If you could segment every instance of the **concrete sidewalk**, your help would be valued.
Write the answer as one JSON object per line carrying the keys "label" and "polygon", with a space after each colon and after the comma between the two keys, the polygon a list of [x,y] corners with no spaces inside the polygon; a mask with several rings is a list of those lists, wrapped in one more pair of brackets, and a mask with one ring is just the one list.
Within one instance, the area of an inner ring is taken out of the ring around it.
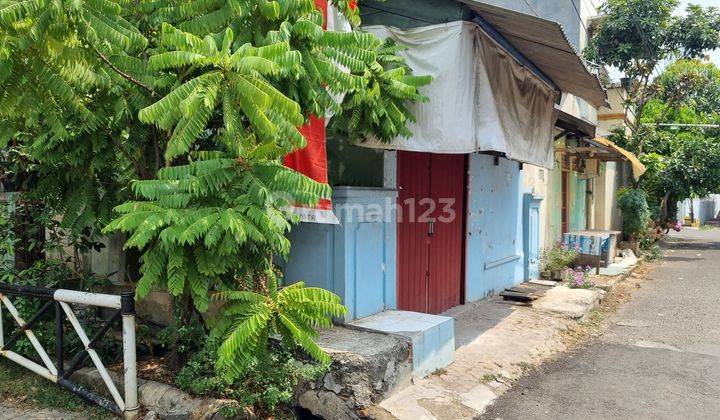
{"label": "concrete sidewalk", "polygon": [[562,284],[551,289],[530,307],[510,305],[499,298],[491,298],[453,309],[443,315],[452,316],[455,320],[456,348],[455,361],[447,367],[423,379],[414,381],[411,385],[379,404],[390,416],[401,420],[460,419],[470,419],[479,416],[489,404],[509,389],[512,382],[525,374],[529,369],[556,354],[566,350],[562,334],[564,330],[586,317],[589,312],[599,304],[605,292],[599,289],[570,289]]}

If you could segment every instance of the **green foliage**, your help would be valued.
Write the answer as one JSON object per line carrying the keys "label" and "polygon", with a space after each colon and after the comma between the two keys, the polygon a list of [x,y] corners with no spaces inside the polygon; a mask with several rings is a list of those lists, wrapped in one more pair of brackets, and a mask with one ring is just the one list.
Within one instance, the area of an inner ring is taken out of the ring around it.
{"label": "green foliage", "polygon": [[417,89],[430,83],[430,77],[413,76],[402,58],[396,54],[403,50],[390,39],[377,45],[375,50],[376,62],[369,69],[369,76],[364,88],[349,94],[332,122],[330,129],[339,136],[351,140],[362,140],[373,136],[381,141],[388,142],[400,136],[408,138],[411,134],[406,124],[415,121],[414,117],[405,105],[409,101],[427,101],[427,98],[419,94]]}
{"label": "green foliage", "polygon": [[615,66],[633,79],[641,79],[649,77],[659,63],[674,54],[684,58],[700,57],[704,52],[717,48],[720,44],[720,15],[716,9],[689,5],[684,16],[677,16],[673,14],[679,3],[677,0],[609,0],[602,5],[599,11],[604,17],[584,53],[589,60],[602,64]]}
{"label": "green foliage", "polygon": [[8,204],[0,203],[0,273],[5,273],[11,271],[14,267],[15,234],[13,230],[13,224],[12,213]]}
{"label": "green foliage", "polygon": [[[382,43],[372,34],[323,32],[322,17],[313,0],[252,1],[168,1],[146,2],[110,1],[60,2],[4,0],[0,4],[0,84],[4,88],[0,98],[0,148],[9,144],[8,168],[19,190],[28,192],[28,199],[40,199],[64,216],[63,227],[79,232],[88,226],[102,226],[110,220],[112,207],[133,197],[128,185],[131,179],[153,179],[159,167],[186,163],[186,157],[194,148],[217,150],[218,143],[232,150],[231,156],[248,154],[258,144],[277,149],[276,156],[305,146],[296,128],[311,114],[319,116],[342,109],[330,93],[345,95],[374,85],[374,96],[356,100],[350,108],[377,104],[376,120],[359,122],[399,136],[408,132],[404,121],[412,116],[393,111],[404,106],[400,97],[410,101],[418,97],[416,90],[396,76],[383,75],[376,56]],[[354,0],[332,0],[356,27],[360,18]],[[392,104],[388,117],[381,98]]]}
{"label": "green foliage", "polygon": [[313,341],[317,334],[316,327],[330,327],[333,317],[341,317],[346,313],[346,309],[341,303],[339,297],[324,289],[307,287],[301,282],[279,289],[274,273],[268,272],[263,293],[247,291],[228,291],[217,294],[216,298],[225,302],[218,319],[214,324],[211,333],[212,338],[225,338],[218,350],[217,370],[230,380],[241,375],[248,365],[252,364],[267,346],[269,337],[279,334],[286,346],[291,347],[296,345],[318,362],[325,364],[330,363],[330,357]]}
{"label": "green foliage", "polygon": [[230,380],[216,373],[215,366],[217,362],[218,348],[218,341],[210,340],[198,352],[194,353],[190,360],[177,376],[176,383],[180,388],[197,395],[232,399],[237,401],[243,406],[251,406],[260,414],[271,416],[278,413],[280,409],[290,403],[296,386],[300,380],[313,381],[327,370],[327,366],[322,364],[305,363],[295,358],[291,351],[280,345],[272,345],[266,357],[254,360],[234,379]]}
{"label": "green foliage", "polygon": [[[702,197],[720,191],[720,168],[717,164],[720,159],[720,130],[712,127],[697,127],[703,124],[712,125],[720,123],[720,71],[713,63],[705,63],[695,60],[682,60],[670,65],[654,82],[652,99],[647,102],[640,120],[643,124],[643,130],[634,137],[631,147],[643,146],[643,153],[640,157],[648,169],[641,181],[641,186],[647,192],[651,206],[661,206],[660,218],[662,222],[674,212],[668,211],[672,203],[696,196]],[[686,124],[690,126],[669,127],[656,125],[660,123]]]}
{"label": "green foliage", "polygon": [[[710,118],[720,111],[720,71],[714,63],[688,59],[677,61],[668,66],[653,82],[653,99],[678,111],[678,117],[691,113],[685,118],[694,119]],[[646,120],[658,115],[657,111],[651,115],[643,116]]]}
{"label": "green foliage", "polygon": [[[65,247],[69,245],[79,247],[82,239],[65,233],[42,205],[27,202],[16,196],[7,204],[0,205],[0,282],[14,284],[58,288],[67,288],[90,290],[95,286],[107,284],[107,278],[91,275],[86,276],[79,272],[78,267],[65,251]],[[34,334],[47,349],[54,349],[56,337],[53,311],[49,311],[33,328]],[[22,319],[26,321],[31,320],[47,301],[36,298],[9,296]],[[22,336],[14,345],[13,350],[24,355],[34,355],[35,351],[26,337]],[[20,328],[9,311],[2,311],[3,321],[6,336]],[[67,337],[65,344],[68,352],[72,352],[83,346],[76,334],[72,334]],[[20,258],[20,251],[41,257],[35,261],[22,261],[28,265],[17,264],[15,260]],[[29,219],[23,217],[29,214],[33,217]],[[92,331],[91,325],[87,331]]]}
{"label": "green foliage", "polygon": [[645,259],[645,261],[658,261],[662,260],[663,256],[662,254],[662,250],[660,246],[656,244],[649,244],[648,246],[644,246],[642,252],[643,250],[643,256]]}
{"label": "green foliage", "polygon": [[614,66],[625,72],[631,77],[643,77],[648,71],[647,66],[654,67],[656,63],[668,56],[678,42],[668,38],[676,24],[676,18],[671,14],[678,5],[678,0],[610,0],[601,5],[599,13],[605,17],[594,33],[590,43],[584,53],[589,60],[599,63]]}
{"label": "green foliage", "polygon": [[[328,358],[314,343],[315,328],[344,313],[336,295],[297,284],[278,290],[272,263],[275,255],[287,255],[290,244],[285,236],[295,219],[288,210],[290,203],[311,206],[330,195],[329,188],[283,166],[283,156],[306,146],[298,128],[312,117],[334,116],[333,127],[346,127],[348,137],[375,136],[385,141],[408,134],[407,123],[413,120],[406,103],[423,99],[416,89],[429,79],[413,76],[395,47],[361,31],[346,33],[323,31],[323,17],[313,0],[213,0],[167,1],[90,0],[70,2],[35,0],[0,0],[0,149],[7,145],[6,165],[18,190],[26,197],[43,203],[55,215],[62,215],[61,229],[90,238],[104,225],[103,233],[118,231],[127,234],[126,249],[135,248],[141,255],[141,276],[136,285],[139,299],[155,288],[165,288],[181,302],[181,327],[188,327],[192,310],[206,312],[213,292],[229,300],[213,332],[222,341],[218,363],[236,376],[262,352],[269,335],[278,332],[322,362]],[[353,0],[332,0],[356,27],[360,16]]]}
{"label": "green foliage", "polygon": [[[705,52],[720,47],[720,14],[717,9],[691,5],[687,7],[685,15],[679,16],[673,13],[679,4],[678,0],[609,0],[600,7],[599,11],[604,17],[598,27],[584,52],[586,58],[598,64],[617,67],[631,80],[626,107],[634,109],[636,115],[642,116],[646,105],[655,95],[651,82],[651,78],[658,68],[669,59],[690,59],[703,56]],[[644,134],[639,118],[629,125],[633,135]],[[636,139],[637,153],[643,153],[643,139]]]}
{"label": "green foliage", "polygon": [[192,161],[186,165],[165,168],[160,171],[156,180],[136,181],[132,189],[145,201],[130,201],[116,208],[121,216],[108,225],[104,231],[120,230],[129,234],[125,246],[145,250],[142,259],[142,276],[137,285],[137,296],[141,299],[155,287],[167,288],[174,297],[189,292],[197,309],[203,312],[208,308],[210,289],[236,289],[238,279],[252,279],[254,273],[270,269],[270,258],[276,254],[286,255],[290,245],[284,234],[290,229],[286,207],[291,201],[312,205],[321,198],[329,196],[329,188],[285,167],[275,160],[278,147],[270,148],[258,145],[248,155],[248,159],[211,158],[207,160]]}
{"label": "green foliage", "polygon": [[698,5],[693,4],[689,4],[686,8],[685,14],[674,21],[670,32],[669,39],[675,43],[675,48],[680,51],[680,56],[686,58],[700,57],[707,51],[715,50],[720,44],[720,11],[715,7],[704,8]]}
{"label": "green foliage", "polygon": [[618,207],[621,211],[623,223],[623,233],[628,238],[639,238],[642,234],[646,232],[649,219],[649,210],[647,200],[647,195],[644,190],[640,189],[623,188],[617,191]]}

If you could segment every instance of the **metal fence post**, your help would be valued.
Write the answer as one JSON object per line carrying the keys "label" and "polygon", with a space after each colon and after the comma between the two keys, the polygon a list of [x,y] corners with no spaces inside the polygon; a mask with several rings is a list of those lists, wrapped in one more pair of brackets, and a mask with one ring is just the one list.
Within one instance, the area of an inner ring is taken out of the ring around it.
{"label": "metal fence post", "polygon": [[124,381],[125,406],[124,419],[137,419],[139,412],[137,389],[136,345],[135,328],[135,301],[133,292],[124,292],[121,296],[122,328],[123,336],[123,351]]}
{"label": "metal fence post", "polygon": [[64,372],[64,334],[63,327],[64,313],[62,308],[59,302],[55,301],[56,330],[56,368],[58,372],[58,376],[62,376]]}

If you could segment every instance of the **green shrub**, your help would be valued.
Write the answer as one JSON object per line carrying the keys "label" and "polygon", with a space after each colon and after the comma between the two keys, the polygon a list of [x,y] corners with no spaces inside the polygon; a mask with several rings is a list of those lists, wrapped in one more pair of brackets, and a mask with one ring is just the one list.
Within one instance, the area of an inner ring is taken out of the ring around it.
{"label": "green shrub", "polygon": [[643,249],[643,255],[646,261],[658,261],[662,259],[662,251],[659,245],[654,244]]}
{"label": "green shrub", "polygon": [[217,363],[219,342],[211,339],[207,341],[200,351],[196,352],[176,377],[176,384],[182,389],[197,395],[231,399],[236,400],[243,406],[253,407],[258,414],[272,416],[283,410],[291,401],[295,387],[301,379],[313,381],[327,370],[327,364],[305,363],[295,358],[291,351],[279,342],[271,344],[265,357],[255,359],[244,368],[235,379],[229,379],[217,373],[214,367]]}
{"label": "green shrub", "polygon": [[650,213],[647,201],[647,194],[641,189],[624,188],[617,191],[618,207],[622,213],[623,223],[623,233],[626,239],[633,240],[639,239],[647,230],[647,226],[650,219]]}

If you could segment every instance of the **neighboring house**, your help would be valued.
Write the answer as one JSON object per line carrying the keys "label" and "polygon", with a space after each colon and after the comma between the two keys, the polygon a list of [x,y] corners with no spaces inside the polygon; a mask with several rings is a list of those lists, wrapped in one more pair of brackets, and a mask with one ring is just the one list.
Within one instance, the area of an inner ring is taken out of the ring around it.
{"label": "neighboring house", "polygon": [[[594,212],[590,228],[608,230],[614,230],[618,231],[622,229],[622,217],[617,205],[617,192],[620,188],[631,186],[633,181],[633,177],[640,175],[634,173],[632,165],[629,161],[610,161],[600,168],[600,173],[594,180],[593,200],[594,204]],[[600,135],[609,136],[617,130],[621,130],[630,135],[629,125],[633,123],[635,118],[632,110],[626,109],[627,94],[625,89],[618,84],[614,84],[607,90],[609,107],[603,107],[598,110],[598,130]]]}

